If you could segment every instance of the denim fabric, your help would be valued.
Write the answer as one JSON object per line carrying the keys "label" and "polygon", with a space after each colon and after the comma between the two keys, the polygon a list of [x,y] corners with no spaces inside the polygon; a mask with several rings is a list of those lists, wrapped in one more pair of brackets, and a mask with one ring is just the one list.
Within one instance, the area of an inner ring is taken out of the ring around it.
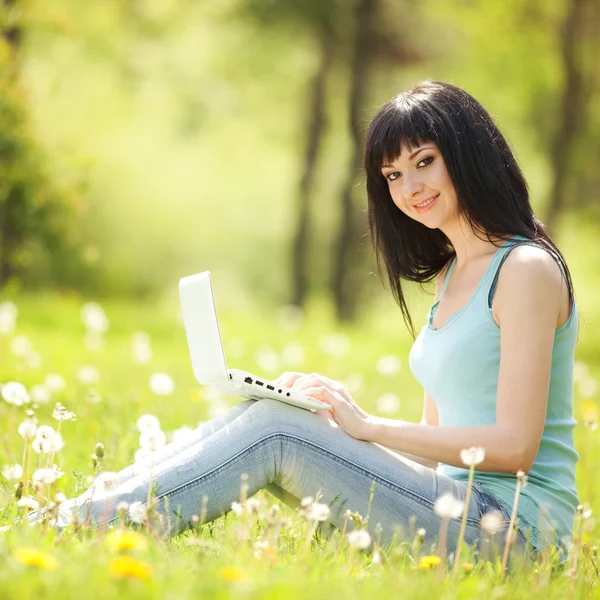
{"label": "denim fabric", "polygon": [[[158,510],[165,515],[166,533],[175,534],[189,526],[193,515],[200,515],[203,495],[207,497],[206,520],[210,521],[230,511],[232,502],[239,500],[241,475],[248,474],[248,498],[263,488],[294,508],[298,506],[301,498],[322,492],[320,502],[329,504],[339,495],[331,507],[331,524],[341,530],[347,508],[367,516],[371,484],[375,480],[374,497],[370,508],[369,529],[374,536],[376,524],[381,524],[380,544],[387,548],[397,533],[400,539],[414,535],[415,528],[425,528],[425,550],[435,543],[440,527],[440,519],[432,509],[436,498],[447,491],[460,500],[465,500],[467,485],[407,459],[399,454],[377,444],[358,440],[348,435],[330,419],[327,412],[313,413],[273,400],[247,400],[236,405],[225,414],[200,425],[186,441],[169,444],[155,454],[151,481],[157,484]],[[118,519],[116,508],[119,502],[147,501],[150,470],[135,464],[119,472],[120,486],[112,494],[103,494],[91,490],[61,506],[62,512],[77,510],[83,520],[88,510],[94,524],[111,523]],[[476,482],[473,486],[464,539],[471,544],[481,541],[480,519],[488,510],[501,509],[500,502]],[[448,553],[454,550],[460,527],[460,520],[451,520],[448,531]],[[522,552],[526,540],[520,534],[515,540]],[[164,501],[168,499],[168,516]]]}

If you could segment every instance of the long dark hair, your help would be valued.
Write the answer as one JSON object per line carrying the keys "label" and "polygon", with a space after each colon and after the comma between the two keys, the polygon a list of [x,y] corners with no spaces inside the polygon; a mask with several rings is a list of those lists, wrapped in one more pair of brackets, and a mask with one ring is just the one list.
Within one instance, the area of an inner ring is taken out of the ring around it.
{"label": "long dark hair", "polygon": [[572,279],[564,258],[533,213],[526,181],[505,139],[489,114],[471,95],[454,85],[434,80],[425,80],[386,103],[370,123],[365,140],[365,165],[368,202],[368,219],[380,277],[384,266],[393,295],[400,307],[406,324],[414,338],[415,332],[402,287],[402,279],[422,284],[432,281],[456,253],[447,237],[440,229],[431,229],[404,214],[394,203],[389,192],[388,184],[381,171],[382,165],[393,161],[400,155],[402,146],[412,149],[427,142],[434,142],[440,150],[457,195],[458,211],[475,233],[483,233],[492,244],[491,237],[505,240],[516,233],[535,241],[558,256],[567,276],[571,309],[574,299]]}

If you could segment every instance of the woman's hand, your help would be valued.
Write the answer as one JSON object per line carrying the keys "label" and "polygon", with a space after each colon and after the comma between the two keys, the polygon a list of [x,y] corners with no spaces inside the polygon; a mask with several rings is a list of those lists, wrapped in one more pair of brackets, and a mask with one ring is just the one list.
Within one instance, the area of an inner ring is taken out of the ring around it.
{"label": "woman's hand", "polygon": [[306,374],[291,372],[285,372],[273,382],[278,385],[293,389],[315,399],[325,402],[333,407],[329,411],[335,421],[346,433],[359,440],[366,439],[366,430],[370,427],[371,416],[362,409],[353,399],[342,384],[316,373]]}

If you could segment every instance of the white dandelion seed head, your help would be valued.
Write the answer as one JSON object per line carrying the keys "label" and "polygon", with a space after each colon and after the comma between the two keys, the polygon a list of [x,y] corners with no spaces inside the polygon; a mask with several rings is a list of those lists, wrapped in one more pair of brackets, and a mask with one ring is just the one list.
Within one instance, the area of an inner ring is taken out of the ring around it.
{"label": "white dandelion seed head", "polygon": [[399,398],[396,394],[392,393],[385,393],[376,400],[375,405],[377,411],[384,414],[393,414],[397,412],[400,408],[401,403]]}
{"label": "white dandelion seed head", "polygon": [[525,487],[527,483],[527,475],[521,470],[519,470],[516,474],[517,479],[521,482],[521,488]]}
{"label": "white dandelion seed head", "polygon": [[33,474],[32,479],[35,487],[39,487],[45,485],[50,485],[56,481],[55,471],[51,468],[41,468],[36,470]]}
{"label": "white dandelion seed head", "polygon": [[305,359],[305,352],[303,347],[298,342],[288,342],[283,347],[281,351],[281,357],[284,364],[291,367],[301,366]]}
{"label": "white dandelion seed head", "polygon": [[309,505],[306,511],[306,518],[311,521],[323,521],[327,520],[330,516],[331,512],[329,507],[325,504],[317,502],[313,502],[313,503]]}
{"label": "white dandelion seed head", "polygon": [[277,353],[271,348],[266,346],[262,346],[255,352],[255,361],[261,371],[268,373],[272,373],[279,370],[280,364],[280,359]]}
{"label": "white dandelion seed head", "polygon": [[249,498],[246,502],[246,508],[249,513],[258,513],[260,508],[260,500],[257,498]]}
{"label": "white dandelion seed head", "polygon": [[352,547],[358,549],[364,549],[368,548],[371,544],[371,537],[369,533],[364,529],[356,529],[348,532],[347,537],[348,544]]}
{"label": "white dandelion seed head", "polygon": [[159,419],[155,416],[150,414],[144,414],[138,418],[136,426],[137,426],[138,431],[142,432],[152,430],[156,430],[161,428]]}
{"label": "white dandelion seed head", "polygon": [[86,302],[81,309],[81,320],[88,331],[100,334],[104,334],[108,329],[109,325],[109,321],[101,305],[95,302]]}
{"label": "white dandelion seed head", "polygon": [[135,453],[134,458],[134,462],[138,468],[142,469],[151,467],[152,461],[153,453],[145,448],[139,448]]}
{"label": "white dandelion seed head", "polygon": [[237,515],[240,516],[243,514],[244,510],[242,505],[238,502],[234,501],[233,503],[232,501],[231,507],[232,511]]}
{"label": "white dandelion seed head", "polygon": [[434,504],[434,510],[436,514],[442,518],[457,519],[461,516],[464,508],[464,503],[456,498],[450,493],[446,492],[437,498]]}
{"label": "white dandelion seed head", "polygon": [[320,337],[319,344],[324,353],[335,358],[341,358],[348,354],[351,348],[351,343],[349,337],[341,332],[327,335]]}
{"label": "white dandelion seed head", "polygon": [[29,496],[24,496],[18,500],[17,505],[20,508],[26,508],[32,510],[36,510],[39,508],[39,504],[33,497]]}
{"label": "white dandelion seed head", "polygon": [[194,433],[194,429],[188,426],[182,426],[172,432],[171,436],[171,440],[177,443],[184,442],[192,438]]}
{"label": "white dandelion seed head", "polygon": [[11,381],[3,385],[1,389],[2,398],[8,403],[17,406],[21,406],[29,402],[30,402],[30,397],[24,385],[18,382]]}
{"label": "white dandelion seed head", "polygon": [[8,480],[19,480],[22,478],[23,472],[22,466],[19,464],[13,464],[11,465],[7,465],[3,467],[2,473],[4,477]]}
{"label": "white dandelion seed head", "polygon": [[481,528],[491,534],[495,534],[502,530],[505,524],[503,516],[501,512],[497,510],[492,510],[483,515],[480,522]]}
{"label": "white dandelion seed head", "polygon": [[55,502],[59,505],[67,501],[67,498],[64,493],[60,492],[58,492],[55,497]]}
{"label": "white dandelion seed head", "polygon": [[289,304],[281,306],[277,311],[276,318],[280,326],[285,332],[292,333],[298,331],[301,327],[304,321],[304,310],[298,305]]}
{"label": "white dandelion seed head", "polygon": [[50,401],[51,393],[47,386],[43,384],[36,384],[31,388],[30,392],[31,398],[34,403],[41,404],[46,404]]}
{"label": "white dandelion seed head", "polygon": [[401,369],[401,362],[399,358],[393,355],[385,355],[380,357],[378,361],[376,366],[377,370],[380,375],[388,377],[392,377],[397,376]]}
{"label": "white dandelion seed head", "polygon": [[150,388],[153,393],[159,396],[168,396],[173,393],[175,385],[173,380],[167,373],[159,372],[154,374],[150,377],[149,384]]}
{"label": "white dandelion seed head", "polygon": [[161,429],[151,429],[141,432],[139,439],[139,443],[140,447],[150,452],[154,452],[165,446],[166,440],[166,435]]}
{"label": "white dandelion seed head", "polygon": [[36,431],[36,424],[28,420],[26,420],[19,425],[18,430],[19,435],[26,440],[31,440],[35,437]]}
{"label": "white dandelion seed head", "polygon": [[95,489],[102,493],[111,493],[115,492],[118,488],[119,484],[119,475],[115,472],[106,471],[99,474],[94,481],[94,485]]}
{"label": "white dandelion seed head", "polygon": [[62,471],[58,465],[54,464],[52,467],[53,472],[55,477],[57,480],[63,477],[64,475],[64,471]]}
{"label": "white dandelion seed head", "polygon": [[18,358],[25,358],[28,353],[32,350],[32,345],[30,340],[26,336],[20,335],[15,337],[11,340],[10,347],[11,353]]}
{"label": "white dandelion seed head", "polygon": [[90,386],[95,384],[99,382],[100,377],[100,373],[96,366],[90,365],[85,365],[77,368],[77,378],[79,382],[83,385]]}
{"label": "white dandelion seed head", "polygon": [[115,510],[119,513],[123,512],[127,512],[129,508],[129,503],[125,501],[120,501],[117,505]]}
{"label": "white dandelion seed head", "polygon": [[69,411],[59,402],[57,402],[53,410],[52,417],[59,421],[67,421],[71,420],[72,421],[76,420],[76,416],[75,413]]}
{"label": "white dandelion seed head", "polygon": [[462,463],[469,467],[474,466],[480,464],[484,460],[485,456],[485,452],[484,448],[478,447],[471,447],[460,451],[460,456]]}
{"label": "white dandelion seed head", "polygon": [[307,507],[314,502],[314,498],[311,496],[307,496],[301,499],[301,507],[305,508]]}
{"label": "white dandelion seed head", "polygon": [[417,531],[417,536],[421,538],[424,538],[426,534],[426,530],[423,528],[419,528]]}
{"label": "white dandelion seed head", "polygon": [[66,383],[64,378],[60,375],[55,373],[51,373],[46,376],[44,383],[46,387],[51,393],[55,393],[63,391],[66,387]]}
{"label": "white dandelion seed head", "polygon": [[128,511],[129,517],[131,521],[138,524],[142,524],[146,522],[148,517],[147,510],[147,505],[139,501],[137,501],[130,504]]}

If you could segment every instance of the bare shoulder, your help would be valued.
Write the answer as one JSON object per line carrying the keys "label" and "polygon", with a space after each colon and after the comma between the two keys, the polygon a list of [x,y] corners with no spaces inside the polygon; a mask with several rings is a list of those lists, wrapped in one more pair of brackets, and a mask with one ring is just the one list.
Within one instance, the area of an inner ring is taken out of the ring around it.
{"label": "bare shoulder", "polygon": [[516,304],[525,304],[539,309],[543,306],[545,310],[556,311],[557,321],[561,321],[563,313],[568,315],[569,296],[562,272],[555,258],[548,252],[541,248],[529,245],[520,245],[512,250],[507,257],[499,273],[496,292],[492,309],[493,316],[499,325],[503,314],[507,311],[513,311]]}

